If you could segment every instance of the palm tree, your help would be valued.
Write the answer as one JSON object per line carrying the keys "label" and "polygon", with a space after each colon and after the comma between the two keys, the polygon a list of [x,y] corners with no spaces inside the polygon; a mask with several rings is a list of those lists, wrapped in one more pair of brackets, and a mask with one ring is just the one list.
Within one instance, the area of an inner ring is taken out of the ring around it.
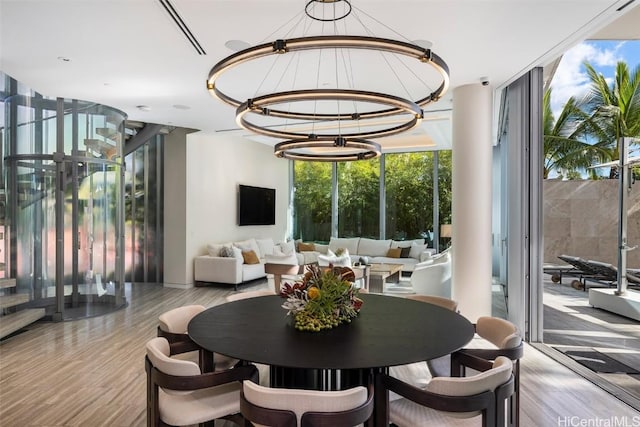
{"label": "palm tree", "polygon": [[627,137],[636,139],[640,137],[640,65],[631,73],[626,63],[622,62],[617,63],[613,85],[610,86],[604,76],[596,71],[590,64],[585,62],[585,67],[591,81],[591,89],[581,104],[584,110],[590,117],[586,124],[590,137],[594,140],[594,144],[603,147],[608,147],[612,150],[613,160],[619,159],[619,150],[620,138]]}
{"label": "palm tree", "polygon": [[[543,178],[547,180],[549,173],[553,170],[561,171],[569,174],[579,169],[585,169],[597,162],[608,161],[611,157],[611,150],[606,147],[587,143],[579,138],[587,136],[585,124],[590,117],[581,110],[575,98],[571,97],[566,103],[556,120],[551,109],[550,101],[552,89],[547,89],[543,96],[544,167],[543,172]],[[596,172],[591,168],[590,172],[593,176]]]}

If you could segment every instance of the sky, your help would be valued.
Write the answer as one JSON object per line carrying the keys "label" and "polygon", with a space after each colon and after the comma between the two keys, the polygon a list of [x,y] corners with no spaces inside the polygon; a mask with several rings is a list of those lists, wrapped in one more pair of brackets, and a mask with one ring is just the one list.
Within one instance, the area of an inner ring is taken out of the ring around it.
{"label": "sky", "polygon": [[616,62],[623,61],[627,63],[631,72],[640,64],[640,41],[585,41],[575,46],[564,54],[551,82],[552,93],[551,106],[556,118],[565,103],[572,95],[579,99],[588,91],[589,83],[589,78],[583,65],[585,61],[590,63],[596,70],[604,75],[610,83],[614,80]]}

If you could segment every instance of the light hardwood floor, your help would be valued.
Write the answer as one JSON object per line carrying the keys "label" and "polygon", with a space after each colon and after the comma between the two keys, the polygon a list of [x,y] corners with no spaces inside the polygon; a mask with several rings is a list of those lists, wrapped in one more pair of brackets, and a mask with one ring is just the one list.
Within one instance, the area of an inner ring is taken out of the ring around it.
{"label": "light hardwood floor", "polygon": [[[58,323],[36,323],[25,332],[0,342],[0,426],[145,426],[145,396],[144,343],[156,335],[157,317],[163,312],[178,306],[195,303],[210,306],[223,303],[225,296],[233,292],[232,288],[208,287],[180,290],[149,284],[127,285],[128,308],[99,317]],[[640,425],[639,413],[581,377],[527,345],[522,365],[521,386],[522,394],[521,425],[525,427],[575,425],[576,420],[600,420],[626,417],[629,426]],[[265,281],[248,286],[242,286],[239,292],[267,287]]]}

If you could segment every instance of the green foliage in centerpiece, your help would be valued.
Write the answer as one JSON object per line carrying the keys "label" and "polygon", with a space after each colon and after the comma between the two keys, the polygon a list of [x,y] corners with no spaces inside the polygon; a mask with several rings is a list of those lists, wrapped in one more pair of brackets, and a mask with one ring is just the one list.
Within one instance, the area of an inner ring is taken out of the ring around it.
{"label": "green foliage in centerpiece", "polygon": [[288,314],[293,316],[296,329],[304,331],[319,331],[325,329],[330,329],[344,322],[349,322],[357,316],[363,302],[358,296],[358,289],[352,285],[355,278],[354,272],[348,267],[331,267],[324,269],[312,264],[301,280],[293,284],[285,283],[281,289],[280,296],[286,300],[282,307],[288,310]]}

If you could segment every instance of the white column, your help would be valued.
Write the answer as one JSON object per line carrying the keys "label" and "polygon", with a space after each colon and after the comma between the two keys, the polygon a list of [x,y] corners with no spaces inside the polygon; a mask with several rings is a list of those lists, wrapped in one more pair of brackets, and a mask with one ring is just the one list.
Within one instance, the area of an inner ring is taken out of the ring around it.
{"label": "white column", "polygon": [[458,87],[453,91],[452,144],[452,298],[458,301],[460,313],[474,323],[480,316],[491,315],[492,260],[491,255],[492,169],[492,143],[491,139],[492,111],[492,88],[478,83]]}

